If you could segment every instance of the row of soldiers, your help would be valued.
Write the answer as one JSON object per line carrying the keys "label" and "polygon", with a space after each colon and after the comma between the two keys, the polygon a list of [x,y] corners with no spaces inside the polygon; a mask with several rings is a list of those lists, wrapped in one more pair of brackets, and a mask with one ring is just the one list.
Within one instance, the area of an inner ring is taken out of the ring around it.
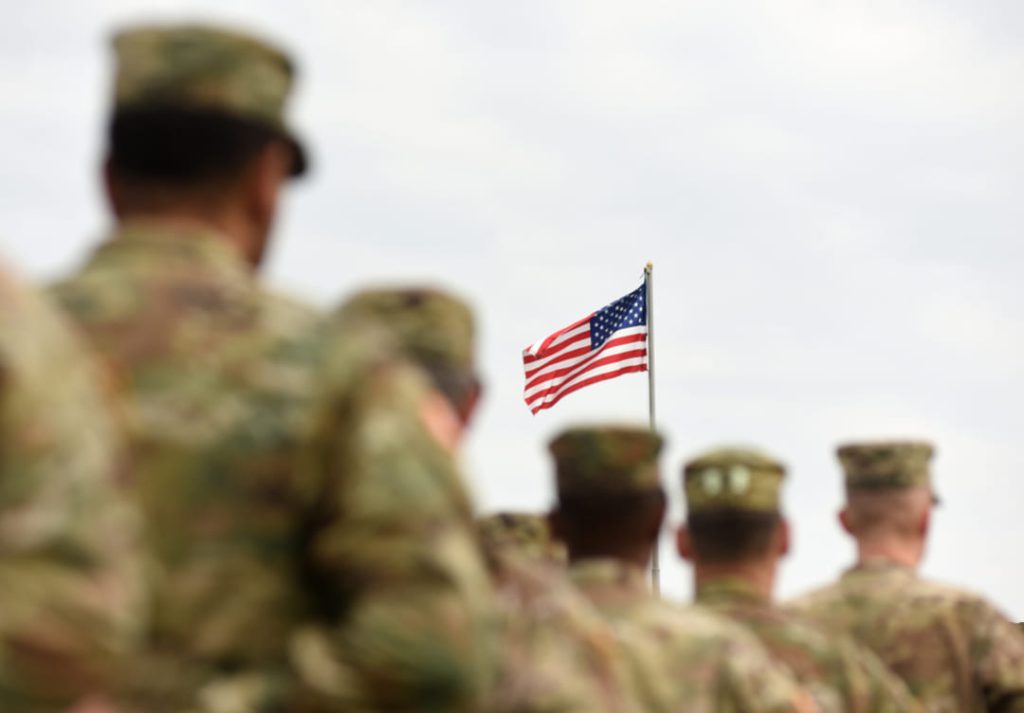
{"label": "row of soldiers", "polygon": [[456,460],[482,389],[474,365],[474,324],[469,307],[447,293],[428,289],[367,289],[325,315],[270,290],[257,278],[284,182],[307,171],[308,155],[283,118],[295,68],[283,52],[256,38],[219,28],[192,25],[133,27],[114,38],[117,65],[103,180],[115,227],[82,267],[43,295],[0,273],[0,602],[0,711],[6,713],[318,713],[330,711],[573,712],[1024,711],[1024,637],[984,599],[917,578],[933,500],[927,443],[859,443],[839,450],[849,499],[841,521],[858,543],[859,563],[836,584],[784,607],[771,600],[776,568],[790,541],[779,503],[785,468],[777,459],[746,449],[715,449],[685,464],[683,480],[689,517],[678,535],[678,552],[693,563],[699,606],[679,607],[652,594],[643,575],[666,511],[659,465],[662,438],[642,428],[607,426],[568,429],[551,443],[559,503],[548,518],[496,516],[477,524]]}

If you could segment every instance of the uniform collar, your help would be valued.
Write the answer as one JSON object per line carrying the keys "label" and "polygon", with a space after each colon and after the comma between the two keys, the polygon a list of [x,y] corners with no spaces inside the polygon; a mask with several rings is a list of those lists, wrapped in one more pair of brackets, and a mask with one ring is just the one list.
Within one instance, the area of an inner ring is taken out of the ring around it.
{"label": "uniform collar", "polygon": [[911,579],[917,576],[913,568],[907,565],[889,560],[881,559],[873,559],[859,562],[843,574],[843,578],[851,578],[864,575],[887,573],[899,574]]}
{"label": "uniform collar", "polygon": [[94,259],[107,260],[159,260],[162,266],[172,265],[202,267],[222,274],[248,278],[252,277],[252,270],[235,247],[231,245],[223,235],[212,229],[199,226],[186,226],[154,220],[136,219],[122,222],[107,237],[94,254]]}
{"label": "uniform collar", "polygon": [[586,588],[590,586],[613,584],[631,590],[651,593],[644,569],[636,565],[614,558],[587,558],[571,564],[569,570],[571,580],[580,588]]}
{"label": "uniform collar", "polygon": [[698,588],[696,598],[698,603],[725,602],[768,603],[769,599],[753,586],[739,578],[731,577],[725,577],[701,584]]}

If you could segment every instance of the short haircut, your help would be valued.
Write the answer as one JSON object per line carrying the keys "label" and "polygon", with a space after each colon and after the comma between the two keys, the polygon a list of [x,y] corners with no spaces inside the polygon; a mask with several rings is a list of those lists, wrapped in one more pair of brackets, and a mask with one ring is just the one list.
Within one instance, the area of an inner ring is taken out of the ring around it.
{"label": "short haircut", "polygon": [[862,489],[850,489],[847,493],[847,516],[850,527],[855,535],[893,534],[903,536],[914,535],[921,517],[932,501],[931,491],[926,487],[915,487]]}
{"label": "short haircut", "polygon": [[663,490],[654,489],[640,492],[602,492],[582,494],[560,495],[558,509],[561,530],[560,534],[570,546],[579,543],[586,543],[593,547],[615,550],[626,544],[633,544],[637,538],[646,536],[654,519],[662,514],[666,500]]}
{"label": "short haircut", "polygon": [[760,559],[769,554],[773,536],[782,519],[778,512],[753,511],[735,508],[692,513],[686,524],[697,560],[714,564],[727,564]]}
{"label": "short haircut", "polygon": [[285,139],[281,132],[253,121],[216,111],[175,107],[146,107],[117,110],[111,118],[108,132],[110,168],[113,173],[119,179],[164,186],[181,187],[229,182],[238,176],[250,161],[271,142]]}

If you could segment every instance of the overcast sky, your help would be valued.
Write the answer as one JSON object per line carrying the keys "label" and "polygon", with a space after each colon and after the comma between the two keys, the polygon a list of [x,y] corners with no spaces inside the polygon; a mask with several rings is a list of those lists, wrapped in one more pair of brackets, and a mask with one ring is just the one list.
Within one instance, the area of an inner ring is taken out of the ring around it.
{"label": "overcast sky", "polygon": [[[855,437],[924,437],[937,443],[936,478],[945,503],[936,517],[926,573],[985,592],[1017,619],[1024,619],[1024,451],[1020,446],[1024,392],[1024,200],[1024,6],[1018,2],[751,0],[639,1],[529,0],[507,3],[438,0],[131,2],[124,0],[38,0],[9,7],[0,29],[0,251],[25,273],[47,280],[74,268],[107,224],[95,179],[109,79],[109,32],[139,19],[230,19],[277,39],[294,53],[302,70],[293,119],[313,150],[314,174],[290,189],[268,275],[276,285],[327,307],[364,282],[428,282],[449,286],[473,300],[482,324],[481,361],[489,389],[466,462],[480,509],[547,508],[552,494],[545,442],[563,426],[578,420],[644,421],[647,379],[635,374],[584,390],[534,418],[522,402],[521,348],[636,287],[646,260],[655,261],[658,421],[670,440],[663,471],[679,516],[679,468],[684,457],[719,442],[759,444],[790,464],[786,506],[795,524],[796,548],[784,568],[780,591],[787,596],[832,578],[851,561],[852,549],[834,524],[842,490],[833,446]],[[664,586],[675,597],[689,596],[689,573],[664,541]]]}

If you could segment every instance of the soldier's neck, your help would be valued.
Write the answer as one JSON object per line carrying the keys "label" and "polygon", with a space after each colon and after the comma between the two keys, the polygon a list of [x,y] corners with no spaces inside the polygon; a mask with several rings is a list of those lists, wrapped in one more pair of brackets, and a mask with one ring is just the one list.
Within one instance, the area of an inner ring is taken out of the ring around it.
{"label": "soldier's neck", "polygon": [[141,206],[118,214],[118,222],[150,222],[184,231],[194,231],[198,230],[216,235],[218,239],[235,249],[251,266],[256,267],[262,256],[262,249],[257,249],[252,236],[252,229],[243,216],[234,211],[203,211],[164,207]]}
{"label": "soldier's neck", "polygon": [[694,576],[696,589],[715,582],[729,579],[741,581],[769,600],[773,598],[773,594],[777,568],[777,560],[761,560],[731,563],[714,563],[704,562],[698,559],[694,563]]}
{"label": "soldier's neck", "polygon": [[892,537],[884,537],[873,538],[863,537],[857,540],[858,556],[858,563],[863,564],[886,562],[901,565],[916,570],[920,565],[923,558],[924,540],[909,540]]}

